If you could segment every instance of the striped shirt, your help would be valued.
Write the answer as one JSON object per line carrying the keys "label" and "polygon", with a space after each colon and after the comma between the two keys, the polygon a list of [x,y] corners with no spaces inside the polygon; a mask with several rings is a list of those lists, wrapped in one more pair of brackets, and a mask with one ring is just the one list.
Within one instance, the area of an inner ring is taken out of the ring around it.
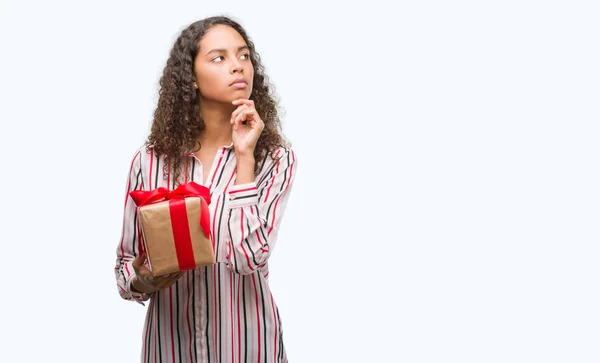
{"label": "striped shirt", "polygon": [[[145,363],[171,362],[175,363],[220,362],[236,363],[249,362],[263,363],[288,362],[283,341],[282,326],[278,309],[268,284],[268,258],[273,249],[296,172],[296,155],[290,147],[281,147],[276,151],[279,161],[267,156],[254,183],[235,185],[236,162],[233,144],[218,150],[205,184],[211,192],[210,214],[211,236],[217,263],[186,272],[172,287],[150,294],[132,292],[130,284],[135,273],[131,263],[140,251],[140,228],[137,216],[137,208],[128,193],[134,190],[151,190],[159,187],[176,188],[170,175],[163,177],[164,158],[157,156],[152,149],[147,153],[143,147],[138,150],[131,163],[125,200],[122,236],[117,248],[115,272],[119,292],[122,298],[143,303],[149,300],[143,331],[141,361]],[[187,180],[202,184],[203,170],[201,162],[191,153],[184,170]]]}

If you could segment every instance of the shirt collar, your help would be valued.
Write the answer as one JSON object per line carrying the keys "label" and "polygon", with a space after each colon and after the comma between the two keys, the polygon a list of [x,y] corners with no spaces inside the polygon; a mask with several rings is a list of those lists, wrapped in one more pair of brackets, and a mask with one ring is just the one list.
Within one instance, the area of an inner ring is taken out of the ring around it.
{"label": "shirt collar", "polygon": [[[232,144],[222,146],[221,148],[228,150],[233,148],[233,142],[230,143]],[[189,153],[188,156],[193,157],[195,157],[195,154],[193,153]]]}

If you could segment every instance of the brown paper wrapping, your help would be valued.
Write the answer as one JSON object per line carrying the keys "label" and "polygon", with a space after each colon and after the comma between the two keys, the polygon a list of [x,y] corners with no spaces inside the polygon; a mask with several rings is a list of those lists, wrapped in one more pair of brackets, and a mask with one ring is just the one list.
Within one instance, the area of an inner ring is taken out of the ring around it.
{"label": "brown paper wrapping", "polygon": [[[173,234],[169,205],[169,200],[162,202],[146,205],[139,208],[140,222],[144,242],[147,253],[149,268],[154,276],[158,276],[166,274],[180,271]],[[203,266],[210,265],[215,263],[215,254],[213,249],[211,240],[206,237],[200,225],[201,207],[201,203],[200,198],[195,197],[185,198],[185,200],[189,227],[196,268]]]}

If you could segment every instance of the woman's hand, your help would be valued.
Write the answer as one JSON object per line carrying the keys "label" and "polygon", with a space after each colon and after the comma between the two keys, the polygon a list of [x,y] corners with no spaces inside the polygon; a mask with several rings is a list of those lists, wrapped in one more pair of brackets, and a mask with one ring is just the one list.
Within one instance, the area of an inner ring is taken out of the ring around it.
{"label": "woman's hand", "polygon": [[167,288],[177,281],[185,272],[176,272],[169,274],[154,277],[151,272],[144,264],[147,255],[143,254],[135,258],[132,264],[136,275],[132,282],[132,286],[136,291],[149,294],[165,288]]}
{"label": "woman's hand", "polygon": [[237,108],[232,114],[230,123],[233,124],[232,139],[237,158],[245,158],[247,157],[252,158],[254,154],[254,149],[261,133],[264,128],[264,123],[258,114],[255,108],[254,101],[245,99],[239,99],[232,102]]}

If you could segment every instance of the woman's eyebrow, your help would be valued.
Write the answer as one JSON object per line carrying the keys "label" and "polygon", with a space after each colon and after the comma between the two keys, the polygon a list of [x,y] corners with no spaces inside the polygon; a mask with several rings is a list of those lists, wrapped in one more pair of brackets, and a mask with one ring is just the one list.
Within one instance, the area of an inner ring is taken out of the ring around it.
{"label": "woman's eyebrow", "polygon": [[[217,49],[213,49],[206,53],[205,55],[207,55],[211,53],[225,53],[226,51],[226,49],[219,48]],[[239,46],[237,50],[237,52],[239,52],[243,50],[247,50],[249,49],[248,46],[244,45],[245,46]]]}

